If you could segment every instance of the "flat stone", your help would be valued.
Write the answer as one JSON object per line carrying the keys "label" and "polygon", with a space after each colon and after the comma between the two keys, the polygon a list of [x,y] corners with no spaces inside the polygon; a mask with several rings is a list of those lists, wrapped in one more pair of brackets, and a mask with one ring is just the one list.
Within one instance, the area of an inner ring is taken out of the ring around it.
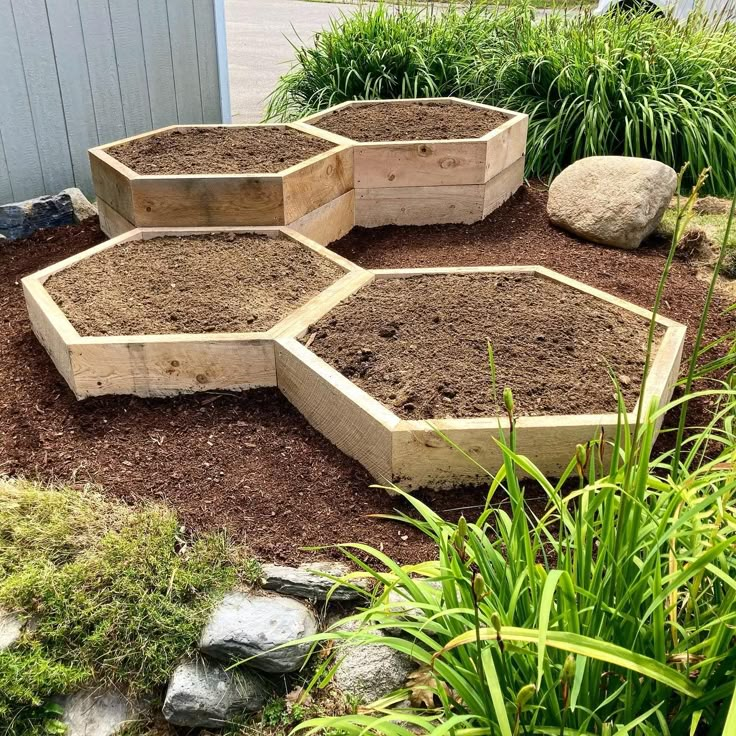
{"label": "flat stone", "polygon": [[15,643],[21,636],[23,632],[25,621],[15,613],[0,609],[0,651],[7,649]]}
{"label": "flat stone", "polygon": [[579,160],[562,171],[550,186],[547,209],[550,220],[556,225],[592,242],[627,249],[637,248],[643,240],[655,231],[676,189],[677,175],[674,169],[660,162],[641,158],[617,156],[594,156]]}
{"label": "flat stone", "polygon": [[[337,656],[339,663],[335,670],[332,682],[342,692],[357,698],[364,703],[370,703],[391,694],[403,687],[410,673],[416,669],[417,665],[411,658],[386,645],[378,643],[351,643],[347,641],[341,648]],[[382,638],[385,634],[380,631],[370,632]]]}
{"label": "flat stone", "polygon": [[96,206],[89,201],[82,191],[78,187],[63,189],[61,194],[66,194],[70,197],[73,209],[74,221],[79,224],[87,219],[98,216],[98,211]]}
{"label": "flat stone", "polygon": [[63,709],[62,721],[67,727],[66,736],[112,736],[132,721],[137,720],[140,714],[137,707],[115,689],[86,690],[54,699]]}
{"label": "flat stone", "polygon": [[27,237],[37,230],[43,228],[74,224],[74,211],[71,198],[68,194],[62,192],[56,195],[44,196],[20,202],[6,204],[0,206],[0,234],[11,240]]}
{"label": "flat stone", "polygon": [[182,663],[174,670],[169,683],[163,707],[164,717],[173,724],[190,728],[216,728],[240,714],[258,711],[264,706],[269,694],[261,680],[253,673],[246,670],[226,670],[222,665],[199,659]]}
{"label": "flat stone", "polygon": [[281,649],[276,648],[291,641],[317,633],[317,621],[312,611],[303,604],[293,599],[279,596],[261,596],[235,592],[227,595],[213,612],[201,635],[200,650],[216,659],[228,662],[237,662],[251,657],[255,657],[246,664],[250,667],[273,673],[291,672],[301,668],[308,656],[310,644],[306,643]]}
{"label": "flat stone", "polygon": [[[263,572],[264,580],[263,587],[283,594],[318,601],[325,601],[329,595],[331,601],[355,601],[364,598],[366,594],[343,585],[336,588],[330,593],[335,584],[333,580],[325,576],[341,577],[350,572],[346,565],[332,562],[314,562],[303,564],[297,567],[291,567],[275,565],[263,565]],[[356,586],[365,587],[361,582],[355,581]]]}

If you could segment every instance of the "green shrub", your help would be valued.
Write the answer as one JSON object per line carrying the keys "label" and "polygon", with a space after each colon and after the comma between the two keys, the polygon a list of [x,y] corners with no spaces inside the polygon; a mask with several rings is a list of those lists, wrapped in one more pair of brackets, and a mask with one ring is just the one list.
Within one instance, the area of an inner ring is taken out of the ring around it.
{"label": "green shrub", "polygon": [[566,16],[556,13],[535,23],[531,9],[523,3],[498,12],[476,2],[468,9],[452,7],[441,13],[404,6],[393,12],[380,5],[340,17],[318,35],[314,47],[295,48],[296,65],[281,79],[269,102],[267,118],[295,118],[346,100],[457,95],[530,114],[526,174],[548,178],[579,157],[597,154],[635,155],[658,159],[679,170],[686,161],[694,173],[709,165],[714,170],[706,186],[711,193],[731,195],[736,188],[736,25],[712,26],[695,14],[684,24],[666,16],[615,14],[593,17],[589,12]]}

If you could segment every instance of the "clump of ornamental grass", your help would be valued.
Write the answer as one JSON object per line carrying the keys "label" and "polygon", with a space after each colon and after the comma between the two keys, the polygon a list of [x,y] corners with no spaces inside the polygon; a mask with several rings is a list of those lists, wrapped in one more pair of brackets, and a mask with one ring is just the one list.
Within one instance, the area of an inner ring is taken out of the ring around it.
{"label": "clump of ornamental grass", "polygon": [[[736,733],[736,413],[736,363],[713,358],[706,373],[701,362],[714,348],[703,344],[703,329],[712,294],[710,290],[694,352],[682,384],[683,395],[664,407],[640,407],[633,426],[628,426],[621,398],[619,428],[614,437],[597,436],[579,447],[559,480],[552,482],[517,450],[514,399],[509,389],[503,392],[509,428],[501,437],[502,467],[490,476],[487,497],[476,518],[449,523],[416,498],[402,493],[417,515],[392,517],[417,528],[434,542],[438,557],[422,564],[401,566],[379,550],[358,543],[341,547],[359,571],[352,576],[370,578],[377,584],[370,605],[350,618],[360,626],[350,632],[340,623],[313,641],[336,640],[311,686],[320,688],[329,682],[343,642],[386,645],[414,659],[418,666],[404,689],[347,717],[311,719],[294,729],[314,734],[333,727],[348,733],[406,736],[412,733],[507,736],[522,734],[576,735],[625,733],[638,736]],[[693,196],[681,208],[653,310],[657,313],[676,246],[692,212]],[[689,402],[706,395],[716,406],[707,426],[685,430]],[[679,415],[668,452],[658,453],[653,442],[664,413]],[[548,500],[545,512],[538,517],[526,499],[541,494]],[[653,319],[646,360],[650,365],[655,324]],[[505,497],[506,507],[493,502]],[[398,706],[408,698],[412,707]],[[719,261],[711,285],[717,282]]]}
{"label": "clump of ornamental grass", "polygon": [[58,716],[47,700],[53,695],[70,692],[87,684],[121,686],[132,694],[148,694],[165,684],[177,660],[194,649],[202,627],[218,596],[241,580],[251,580],[257,576],[256,565],[218,533],[193,538],[185,533],[173,512],[159,505],[136,509],[106,499],[92,491],[80,492],[63,488],[47,488],[20,481],[0,480],[0,607],[35,619],[34,631],[0,654],[0,734],[31,734],[52,728]]}

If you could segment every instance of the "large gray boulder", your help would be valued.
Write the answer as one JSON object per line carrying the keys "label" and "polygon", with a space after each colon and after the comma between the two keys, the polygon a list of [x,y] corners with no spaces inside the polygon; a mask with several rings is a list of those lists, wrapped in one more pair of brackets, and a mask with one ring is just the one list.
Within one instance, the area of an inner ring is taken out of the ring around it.
{"label": "large gray boulder", "polygon": [[562,171],[551,184],[547,209],[550,220],[555,224],[583,238],[601,244],[628,249],[637,248],[645,238],[653,233],[660,221],[676,189],[677,175],[673,168],[659,162],[642,158],[614,156],[594,156],[579,160]]}
{"label": "large gray boulder", "polygon": [[75,222],[79,224],[90,218],[96,217],[98,213],[97,207],[91,203],[79,188],[74,187],[62,190],[61,194],[66,194],[70,197],[73,209],[74,217]]}
{"label": "large gray boulder", "polygon": [[140,717],[138,706],[114,689],[96,690],[89,689],[58,698],[54,701],[63,708],[63,714],[61,719],[67,729],[66,736],[114,736],[126,726]]}
{"label": "large gray boulder", "polygon": [[21,636],[23,632],[25,623],[23,619],[15,613],[0,608],[0,651],[8,648],[14,644]]}
{"label": "large gray boulder", "polygon": [[226,670],[223,666],[200,659],[188,661],[177,666],[170,679],[163,707],[163,715],[170,723],[191,728],[218,728],[238,714],[258,711],[263,707],[269,695],[269,691],[255,674],[244,670]]}
{"label": "large gray boulder", "polygon": [[6,204],[0,206],[0,235],[12,240],[27,237],[37,230],[42,228],[73,224],[75,221],[73,204],[70,196],[63,192],[56,195],[44,196],[20,202]]}
{"label": "large gray boulder", "polygon": [[243,593],[235,592],[227,595],[213,612],[202,633],[199,647],[202,652],[222,661],[235,662],[254,657],[248,662],[248,666],[272,673],[285,673],[300,669],[307,659],[311,644],[306,643],[279,649],[275,648],[297,639],[317,633],[317,621],[311,610],[303,604],[293,599],[279,596],[253,596]]}
{"label": "large gray boulder", "polygon": [[[268,590],[305,599],[323,601],[329,596],[331,601],[355,601],[365,597],[367,593],[341,584],[329,595],[335,584],[333,578],[340,578],[349,572],[348,567],[340,563],[316,561],[312,563],[305,563],[297,567],[290,567],[270,564],[263,566],[263,587]],[[356,582],[357,587],[363,588],[364,586]]]}

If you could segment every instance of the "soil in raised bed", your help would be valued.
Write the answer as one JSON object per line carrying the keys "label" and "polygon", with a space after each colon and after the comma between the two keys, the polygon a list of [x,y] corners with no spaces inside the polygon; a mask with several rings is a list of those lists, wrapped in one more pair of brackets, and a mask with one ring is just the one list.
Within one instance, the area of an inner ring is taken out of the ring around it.
{"label": "soil in raised bed", "polygon": [[223,233],[184,237],[170,236],[119,244],[83,260],[51,276],[44,286],[82,336],[265,331],[346,273],[341,267],[290,239],[246,234]]}
{"label": "soil in raised bed", "polygon": [[349,106],[333,112],[312,124],[320,128],[360,142],[382,141],[443,140],[481,137],[509,120],[508,116],[499,112],[457,103],[428,102],[424,103],[379,103],[361,106]]}
{"label": "soil in raised bed", "polygon": [[109,154],[140,175],[219,174],[276,173],[333,148],[335,144],[291,128],[290,127],[242,127],[188,128],[169,131],[119,145],[107,150]]}
{"label": "soil in raised bed", "polygon": [[[532,274],[437,275],[377,280],[337,307],[310,329],[309,341],[314,352],[404,419],[495,416],[503,413],[502,389],[512,388],[518,415],[616,413],[617,399],[608,366],[619,378],[628,410],[633,410],[640,389],[648,327],[646,320],[582,292]],[[488,347],[490,341],[494,357],[496,390],[492,386]]]}

